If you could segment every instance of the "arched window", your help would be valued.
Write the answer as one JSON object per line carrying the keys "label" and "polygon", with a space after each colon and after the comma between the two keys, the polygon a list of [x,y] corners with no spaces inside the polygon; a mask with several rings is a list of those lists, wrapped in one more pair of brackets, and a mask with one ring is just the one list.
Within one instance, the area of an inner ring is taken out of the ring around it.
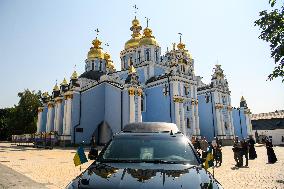
{"label": "arched window", "polygon": [[133,65],[133,61],[131,56],[130,59],[130,66]]}
{"label": "arched window", "polygon": [[158,58],[158,49],[155,50],[156,61],[157,63],[159,59]]}
{"label": "arched window", "polygon": [[138,51],[138,63],[142,62],[141,61],[141,51]]}
{"label": "arched window", "polygon": [[150,61],[150,50],[148,49],[146,49],[146,61]]}
{"label": "arched window", "polygon": [[190,128],[190,121],[188,117],[186,120],[187,129],[188,128]]}

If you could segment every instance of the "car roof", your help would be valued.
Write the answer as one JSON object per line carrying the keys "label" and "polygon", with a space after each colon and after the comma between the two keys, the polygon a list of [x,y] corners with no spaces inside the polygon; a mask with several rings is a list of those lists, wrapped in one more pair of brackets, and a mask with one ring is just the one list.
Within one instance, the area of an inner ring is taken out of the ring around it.
{"label": "car roof", "polygon": [[179,133],[179,129],[178,128],[174,123],[158,122],[140,122],[136,123],[132,123],[125,125],[122,131],[124,132],[137,133],[175,133]]}

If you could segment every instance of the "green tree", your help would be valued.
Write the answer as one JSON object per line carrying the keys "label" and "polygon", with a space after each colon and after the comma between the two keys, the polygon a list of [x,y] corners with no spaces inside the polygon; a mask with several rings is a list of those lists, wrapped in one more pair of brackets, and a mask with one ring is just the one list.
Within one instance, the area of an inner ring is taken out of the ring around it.
{"label": "green tree", "polygon": [[[273,71],[268,77],[269,81],[279,77],[282,78],[282,82],[284,82],[284,27],[284,3],[281,5],[279,5],[279,8],[276,8],[269,12],[266,10],[262,11],[259,13],[260,17],[259,19],[255,21],[255,26],[259,26],[261,31],[259,38],[266,41],[270,43],[271,55],[271,56],[274,60],[276,65]],[[276,0],[269,0],[269,5],[273,8],[277,6]]]}
{"label": "green tree", "polygon": [[42,102],[40,101],[41,93],[40,91],[36,93],[27,89],[24,91],[17,94],[20,98],[18,105],[17,105],[11,108],[0,109],[0,140],[4,140],[8,139],[14,134],[22,134],[27,133],[25,134],[37,132],[36,131],[37,111],[38,107],[42,105]]}
{"label": "green tree", "polygon": [[17,93],[20,98],[18,105],[17,107],[16,105],[16,110],[15,115],[16,113],[16,118],[15,123],[17,123],[17,126],[15,127],[19,133],[32,133],[36,132],[36,128],[37,112],[38,107],[41,106],[40,95],[39,93],[36,93],[27,89],[23,92]]}

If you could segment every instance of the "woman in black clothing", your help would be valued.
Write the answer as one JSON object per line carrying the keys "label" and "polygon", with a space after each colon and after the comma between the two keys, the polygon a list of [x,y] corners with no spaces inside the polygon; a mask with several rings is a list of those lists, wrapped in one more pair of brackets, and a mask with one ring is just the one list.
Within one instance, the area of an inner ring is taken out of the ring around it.
{"label": "woman in black clothing", "polygon": [[255,145],[255,141],[252,136],[251,134],[248,141],[249,147],[249,159],[251,160],[257,158],[257,156],[254,145]]}
{"label": "woman in black clothing", "polygon": [[267,137],[265,141],[267,151],[268,159],[268,163],[275,163],[277,160],[276,156],[274,152],[272,143]]}

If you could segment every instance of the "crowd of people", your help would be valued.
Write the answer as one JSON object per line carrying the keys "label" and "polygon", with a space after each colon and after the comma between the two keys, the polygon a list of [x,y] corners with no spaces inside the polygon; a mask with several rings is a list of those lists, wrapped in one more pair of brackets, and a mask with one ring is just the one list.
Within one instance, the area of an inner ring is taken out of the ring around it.
{"label": "crowd of people", "polygon": [[[251,136],[250,136],[246,139],[239,140],[238,136],[236,136],[234,140],[233,148],[232,148],[234,155],[234,159],[236,163],[235,166],[238,167],[248,166],[248,160],[253,160],[257,158],[257,154],[255,149],[255,145],[256,143],[253,137]],[[201,137],[201,140],[197,137],[192,137],[192,143],[196,151],[202,162],[205,162],[207,155],[209,147],[213,148],[213,158],[215,163],[214,164],[215,167],[223,165],[222,164],[222,145],[221,140],[219,140],[216,136],[212,142],[208,142],[205,137]],[[273,147],[271,140],[270,141],[268,137],[266,137],[263,142],[265,144],[267,151],[268,163],[274,163],[278,160],[274,152]]]}

